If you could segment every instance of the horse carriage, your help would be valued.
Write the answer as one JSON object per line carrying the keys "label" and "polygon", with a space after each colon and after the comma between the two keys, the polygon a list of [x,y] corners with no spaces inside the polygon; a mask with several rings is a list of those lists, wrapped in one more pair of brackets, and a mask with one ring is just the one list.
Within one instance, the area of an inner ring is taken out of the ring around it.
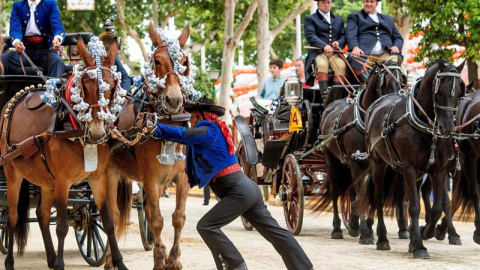
{"label": "horse carriage", "polygon": [[[321,90],[303,88],[301,82],[295,77],[291,77],[286,82],[284,88],[284,95],[275,111],[270,112],[262,106],[253,98],[251,99],[253,106],[250,117],[237,116],[234,120],[242,140],[238,145],[237,154],[238,159],[246,175],[259,185],[271,185],[271,195],[278,196],[282,203],[288,230],[296,236],[301,232],[305,203],[305,196],[312,196],[318,193],[326,174],[326,166],[323,154],[319,151],[318,128],[323,107]],[[351,210],[349,201],[341,199],[342,211],[346,227],[348,225],[348,217]],[[329,91],[344,91],[343,86],[330,86]],[[243,225],[248,230],[253,230],[252,225],[242,218]],[[352,89],[357,90],[360,85],[353,85]]]}

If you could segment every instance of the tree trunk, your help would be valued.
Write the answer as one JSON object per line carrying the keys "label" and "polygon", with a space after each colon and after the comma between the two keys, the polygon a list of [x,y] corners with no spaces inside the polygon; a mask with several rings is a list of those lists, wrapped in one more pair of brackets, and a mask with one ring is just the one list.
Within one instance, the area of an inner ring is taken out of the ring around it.
{"label": "tree trunk", "polygon": [[475,89],[479,89],[479,83],[478,70],[478,66],[475,60],[471,58],[468,58],[467,60],[468,74],[469,83],[474,82],[473,86]]}
{"label": "tree trunk", "polygon": [[219,99],[219,105],[227,109],[225,116],[221,117],[227,124],[231,124],[231,116],[230,109],[232,100],[230,94],[232,87],[233,65],[236,47],[238,45],[242,35],[248,25],[251,21],[258,4],[258,0],[253,0],[246,12],[242,21],[239,25],[236,31],[234,31],[235,7],[238,1],[239,0],[224,0],[224,4],[225,26],[223,44],[224,45],[223,52],[221,74],[220,80],[221,79]]}
{"label": "tree trunk", "polygon": [[153,25],[156,27],[158,27],[159,23],[158,18],[158,5],[157,0],[152,0],[153,12]]}
{"label": "tree trunk", "polygon": [[[406,15],[404,13],[398,21],[396,19],[396,24],[397,28],[402,36],[404,40],[404,45],[401,52],[404,57],[407,55],[408,48],[407,48],[406,44],[409,39],[409,34],[411,27],[411,19],[410,15]],[[407,59],[404,58],[405,63]]]}
{"label": "tree trunk", "polygon": [[269,5],[268,0],[259,0],[259,3],[257,13],[258,18],[257,31],[257,75],[258,85],[257,90],[259,95],[262,88],[264,81],[268,74],[269,54],[269,50],[272,44],[272,40],[270,31],[269,26]]}
{"label": "tree trunk", "polygon": [[129,36],[130,36],[136,41],[139,46],[145,61],[147,61],[147,56],[146,51],[140,36],[135,29],[129,26],[126,21],[125,17],[124,8],[124,4],[123,0],[116,0],[116,5],[118,13],[118,20],[119,22],[124,28],[127,32]]}

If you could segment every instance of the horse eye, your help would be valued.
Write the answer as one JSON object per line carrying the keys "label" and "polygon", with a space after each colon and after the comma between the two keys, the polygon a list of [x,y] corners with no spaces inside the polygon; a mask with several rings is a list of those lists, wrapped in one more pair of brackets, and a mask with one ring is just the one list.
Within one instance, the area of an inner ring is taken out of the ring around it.
{"label": "horse eye", "polygon": [[160,65],[160,61],[156,60],[155,61],[155,65]]}

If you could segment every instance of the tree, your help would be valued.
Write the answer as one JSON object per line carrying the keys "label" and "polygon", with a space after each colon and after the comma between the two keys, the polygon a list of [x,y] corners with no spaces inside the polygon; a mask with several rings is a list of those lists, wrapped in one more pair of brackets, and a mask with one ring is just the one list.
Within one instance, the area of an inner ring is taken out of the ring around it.
{"label": "tree", "polygon": [[310,7],[313,0],[306,0],[297,8],[293,10],[270,31],[269,22],[270,18],[269,13],[269,0],[259,0],[257,15],[258,13],[257,34],[258,45],[257,48],[257,67],[258,89],[260,91],[268,71],[269,53],[272,43],[276,36],[299,15]]}
{"label": "tree", "polygon": [[468,67],[469,81],[474,82],[474,86],[478,88],[478,68],[476,61],[480,60],[480,34],[476,31],[480,26],[480,6],[478,0],[451,1],[445,0],[435,0],[431,1],[419,0],[390,0],[400,7],[406,8],[411,17],[412,29],[414,33],[421,33],[423,36],[419,44],[420,51],[417,55],[417,60],[429,59],[427,61],[433,61],[441,57],[451,61],[456,49],[448,47],[455,44],[463,46],[467,49],[459,56],[466,58]]}

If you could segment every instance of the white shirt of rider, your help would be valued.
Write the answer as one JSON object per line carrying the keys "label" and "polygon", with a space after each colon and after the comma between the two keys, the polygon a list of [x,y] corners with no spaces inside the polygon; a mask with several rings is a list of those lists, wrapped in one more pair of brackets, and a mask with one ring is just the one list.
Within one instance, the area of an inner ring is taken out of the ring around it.
{"label": "white shirt of rider", "polygon": [[30,0],[28,2],[28,3],[30,7],[30,19],[27,25],[25,33],[25,36],[30,36],[41,35],[41,33],[35,21],[35,16],[36,6],[38,5],[40,1]]}
{"label": "white shirt of rider", "polygon": [[[381,44],[382,43],[378,40],[376,44],[373,49],[372,48],[371,54],[382,54],[383,52]],[[376,12],[373,14],[369,14],[370,18],[377,23],[379,23],[378,13]]]}
{"label": "white shirt of rider", "polygon": [[329,24],[331,24],[330,17],[330,12],[324,13],[320,11],[320,13],[325,19]]}

